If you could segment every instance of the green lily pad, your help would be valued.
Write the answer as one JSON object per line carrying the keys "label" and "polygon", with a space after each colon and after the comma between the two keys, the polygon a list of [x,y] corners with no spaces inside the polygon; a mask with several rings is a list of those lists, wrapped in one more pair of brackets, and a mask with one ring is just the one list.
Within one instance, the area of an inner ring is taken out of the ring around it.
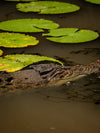
{"label": "green lily pad", "polygon": [[20,2],[24,2],[35,1],[39,1],[37,0],[4,0],[7,1],[13,1]]}
{"label": "green lily pad", "polygon": [[25,67],[24,66],[22,63],[18,62],[17,62],[13,60],[3,59],[5,58],[0,57],[0,71],[12,72],[17,71]]}
{"label": "green lily pad", "polygon": [[76,11],[80,9],[80,7],[76,5],[68,3],[61,2],[51,1],[36,1],[38,2],[23,3],[18,3],[16,6],[16,7],[19,11],[26,12],[38,12],[40,14],[56,14],[67,13]]}
{"label": "green lily pad", "polygon": [[54,36],[52,37],[47,37],[48,40],[61,43],[79,43],[91,41],[99,37],[99,34],[96,32],[89,30],[74,28],[58,28],[60,29],[56,29],[50,30],[50,32],[46,34],[43,34],[43,36]]}
{"label": "green lily pad", "polygon": [[58,60],[48,57],[44,56],[32,55],[16,54],[17,55],[8,55],[4,57],[5,58],[0,57],[0,71],[3,71],[12,72],[20,70],[25,67],[31,64],[36,63],[42,61],[50,61],[60,63],[62,65],[64,64]]}
{"label": "green lily pad", "polygon": [[16,20],[11,20],[0,22],[0,29],[3,30],[7,31],[22,32],[44,32],[43,28],[44,29],[54,29],[59,27],[59,24],[53,22],[53,21],[42,19],[14,19]]}
{"label": "green lily pad", "polygon": [[14,60],[20,62],[21,62],[25,65],[24,66],[35,63],[42,61],[51,61],[56,62],[63,65],[63,63],[58,60],[57,60],[53,58],[44,56],[32,55],[18,54],[14,55],[8,55],[4,57],[7,59]]}
{"label": "green lily pad", "polygon": [[0,48],[0,57],[3,53],[3,52]]}
{"label": "green lily pad", "polygon": [[0,33],[0,46],[7,47],[15,48],[26,47],[31,45],[34,46],[32,45],[36,45],[40,42],[39,41],[35,39],[37,38],[30,36],[26,35],[17,33]]}
{"label": "green lily pad", "polygon": [[100,4],[100,0],[85,0],[85,1],[96,4]]}

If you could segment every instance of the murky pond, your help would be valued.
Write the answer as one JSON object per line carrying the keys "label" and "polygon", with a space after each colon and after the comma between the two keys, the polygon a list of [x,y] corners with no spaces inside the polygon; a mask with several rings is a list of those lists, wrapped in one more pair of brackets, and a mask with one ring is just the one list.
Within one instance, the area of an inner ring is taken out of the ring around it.
{"label": "murky pond", "polygon": [[[38,88],[36,91],[29,89],[29,91],[24,91],[12,94],[8,94],[0,97],[0,133],[43,133],[52,133],[50,132],[59,133],[99,133],[100,131],[100,73],[96,74],[93,74],[87,77],[82,78],[75,81],[69,82],[63,85],[51,87]],[[30,54],[37,54],[51,57],[62,60],[65,64],[87,64],[96,60],[100,57],[100,38],[90,42],[79,44],[61,44],[48,41],[46,38],[41,36],[41,33],[30,33],[29,35],[36,36],[40,41],[39,45],[32,47],[32,46],[25,48],[6,48],[0,47],[4,51],[4,55],[9,54],[21,53]],[[16,10],[15,5],[16,7],[16,2],[6,2],[2,0],[0,3],[0,21],[11,20],[9,19],[28,18],[42,18],[46,19],[51,20],[60,24],[60,27],[72,27],[83,28],[92,30],[96,31],[100,34],[100,6],[87,3],[83,0],[62,0],[64,2],[68,2],[76,4],[80,6],[81,10],[74,13],[55,15],[39,15],[36,13],[23,13]]]}
{"label": "murky pond", "polygon": [[41,95],[35,94],[24,94],[24,95],[8,97],[4,98],[0,98],[0,132],[3,133],[7,133],[5,132],[12,133],[38,133],[52,133],[50,132],[59,133],[67,133],[65,132],[72,133],[99,133],[100,129],[100,106],[97,106],[93,104],[87,103],[65,102],[67,101],[61,100],[61,101],[56,99],[51,101],[47,100],[43,97]]}

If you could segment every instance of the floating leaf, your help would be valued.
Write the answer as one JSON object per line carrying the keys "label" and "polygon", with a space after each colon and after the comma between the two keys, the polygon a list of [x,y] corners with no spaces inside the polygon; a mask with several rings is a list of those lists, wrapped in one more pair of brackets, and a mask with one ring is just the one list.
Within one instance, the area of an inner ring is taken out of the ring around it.
{"label": "floating leaf", "polygon": [[6,47],[10,47],[14,48],[19,47],[26,47],[30,45],[34,45],[38,44],[39,41],[35,39],[37,38],[30,36],[22,34],[16,33],[0,33],[0,46]]}
{"label": "floating leaf", "polygon": [[64,64],[58,60],[48,57],[44,56],[32,55],[16,54],[17,55],[8,55],[4,57],[5,58],[0,57],[0,71],[4,71],[11,72],[17,71],[31,64],[36,63],[42,61],[50,61],[60,63],[62,65]]}
{"label": "floating leaf", "polygon": [[0,57],[0,71],[4,71],[11,72],[17,71],[25,67],[22,63],[18,62],[17,62],[13,60],[3,59],[5,58]]}
{"label": "floating leaf", "polygon": [[20,62],[21,62],[25,65],[24,66],[35,63],[42,61],[50,61],[57,62],[63,65],[63,63],[58,60],[56,60],[56,59],[44,56],[32,55],[18,54],[14,55],[8,55],[4,57],[7,59],[14,60]]}
{"label": "floating leaf", "polygon": [[20,2],[24,2],[35,1],[39,1],[37,0],[4,0],[7,1],[13,1]]}
{"label": "floating leaf", "polygon": [[91,41],[99,37],[99,34],[96,32],[89,30],[82,29],[72,28],[59,28],[61,29],[56,29],[50,30],[50,32],[46,34],[43,34],[43,36],[54,36],[52,37],[47,37],[48,40],[61,43],[79,43]]}
{"label": "floating leaf", "polygon": [[40,14],[54,14],[67,13],[76,11],[80,9],[80,7],[76,5],[68,3],[61,2],[51,1],[36,1],[38,2],[23,3],[18,3],[16,6],[16,7],[19,11],[26,12],[38,12]]}
{"label": "floating leaf", "polygon": [[11,20],[0,22],[0,29],[3,30],[7,31],[22,32],[44,32],[43,28],[44,29],[52,29],[60,27],[59,26],[59,24],[53,22],[53,21],[42,19],[14,19],[16,20]]}
{"label": "floating leaf", "polygon": [[100,4],[100,0],[85,0],[85,1],[96,4]]}
{"label": "floating leaf", "polygon": [[3,52],[0,48],[0,57],[3,53]]}

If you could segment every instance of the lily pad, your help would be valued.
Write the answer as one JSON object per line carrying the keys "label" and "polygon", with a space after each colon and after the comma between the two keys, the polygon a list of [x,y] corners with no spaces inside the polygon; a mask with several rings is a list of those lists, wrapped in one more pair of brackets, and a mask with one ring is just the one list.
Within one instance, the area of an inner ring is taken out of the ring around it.
{"label": "lily pad", "polygon": [[79,43],[91,41],[99,37],[99,34],[96,32],[89,30],[84,29],[72,28],[61,28],[57,29],[50,30],[50,32],[42,35],[45,36],[54,36],[52,37],[47,37],[48,40],[61,43]]}
{"label": "lily pad", "polygon": [[38,12],[40,14],[56,14],[67,13],[76,11],[80,9],[80,7],[76,5],[68,3],[61,2],[51,1],[36,1],[38,2],[23,3],[18,3],[16,6],[16,7],[19,11],[26,12]]}
{"label": "lily pad", "polygon": [[85,1],[96,4],[100,4],[100,0],[85,0]]}
{"label": "lily pad", "polygon": [[24,66],[22,63],[18,62],[17,62],[13,60],[3,59],[5,58],[0,57],[0,71],[12,72],[17,71],[25,67]]}
{"label": "lily pad", "polygon": [[36,63],[42,61],[50,61],[60,63],[62,65],[64,64],[58,60],[48,57],[44,56],[32,55],[18,54],[15,55],[8,55],[4,57],[5,58],[0,57],[0,71],[3,71],[12,72],[20,70],[25,67],[31,64]]}
{"label": "lily pad", "polygon": [[14,19],[16,20],[11,20],[0,22],[0,29],[3,30],[7,31],[22,32],[44,32],[43,28],[44,29],[54,29],[59,27],[59,24],[53,22],[53,21],[42,19]]}
{"label": "lily pad", "polygon": [[24,2],[35,1],[39,1],[37,0],[4,0],[7,1],[13,1],[20,2]]}
{"label": "lily pad", "polygon": [[34,46],[32,45],[36,45],[40,42],[39,41],[35,39],[37,38],[30,36],[26,35],[17,33],[0,33],[0,46],[6,47],[17,48],[26,47],[31,45]]}
{"label": "lily pad", "polygon": [[32,55],[18,54],[14,55],[8,55],[4,57],[7,59],[14,60],[18,62],[22,62],[24,65],[24,66],[35,63],[42,61],[51,61],[56,62],[63,65],[63,63],[58,60],[57,60],[53,58],[44,56]]}
{"label": "lily pad", "polygon": [[0,48],[0,57],[3,53],[3,52]]}

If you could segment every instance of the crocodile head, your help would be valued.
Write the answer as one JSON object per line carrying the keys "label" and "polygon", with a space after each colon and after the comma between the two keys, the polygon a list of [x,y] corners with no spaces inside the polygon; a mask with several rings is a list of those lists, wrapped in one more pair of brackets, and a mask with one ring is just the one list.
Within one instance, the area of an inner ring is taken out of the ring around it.
{"label": "crocodile head", "polygon": [[51,85],[57,85],[65,83],[69,81],[74,80],[81,77],[85,76],[92,73],[97,72],[100,70],[100,60],[98,60],[95,62],[90,64],[85,66],[85,65],[67,66],[63,66],[55,64],[44,64],[32,65],[28,67],[29,68],[25,70],[21,70],[16,72],[6,73],[8,72],[0,72],[0,92],[5,92],[9,91],[12,92],[18,90],[25,89],[23,90],[30,88],[30,89],[35,88],[42,86]]}

